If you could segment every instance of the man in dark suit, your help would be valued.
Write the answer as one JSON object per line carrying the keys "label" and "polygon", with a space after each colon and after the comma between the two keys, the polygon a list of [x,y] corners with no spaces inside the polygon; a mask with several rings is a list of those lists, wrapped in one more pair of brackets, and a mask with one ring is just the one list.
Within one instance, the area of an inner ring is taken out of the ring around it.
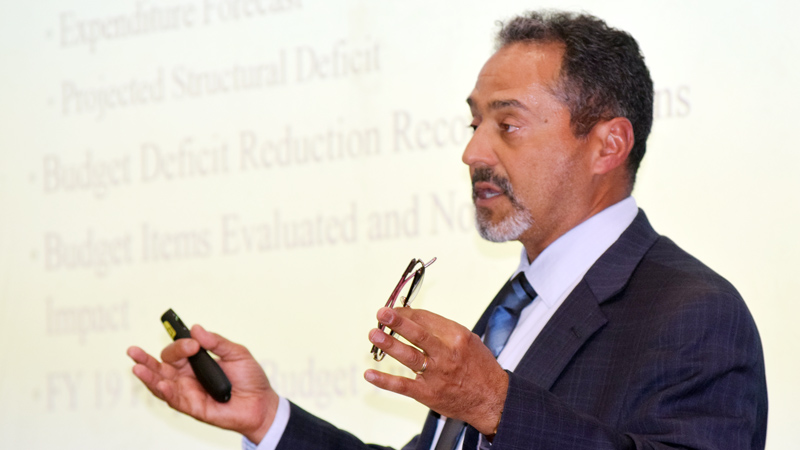
{"label": "man in dark suit", "polygon": [[[479,232],[492,241],[519,240],[524,246],[517,275],[504,287],[472,331],[427,311],[407,308],[379,310],[378,319],[414,344],[410,346],[376,329],[369,334],[372,343],[419,375],[413,379],[368,370],[364,377],[374,385],[416,399],[433,410],[422,431],[406,449],[459,448],[537,449],[662,448],[745,449],[765,447],[767,404],[763,357],[757,330],[742,299],[730,284],[652,229],[630,195],[652,121],[653,89],[649,74],[634,39],[590,16],[533,13],[508,22],[499,34],[499,50],[486,62],[468,99],[475,132],[462,158],[470,168]],[[214,425],[238,431],[261,448],[368,448],[355,438],[279,398],[246,349],[195,326],[192,339],[175,342],[162,351],[163,364],[134,346],[128,352],[137,363],[133,371],[150,390],[174,408]],[[200,389],[185,361],[201,345],[217,354],[236,389],[230,404],[217,404]],[[491,343],[497,312],[505,307],[513,332],[498,346]],[[518,308],[506,306],[511,291],[521,299]]]}

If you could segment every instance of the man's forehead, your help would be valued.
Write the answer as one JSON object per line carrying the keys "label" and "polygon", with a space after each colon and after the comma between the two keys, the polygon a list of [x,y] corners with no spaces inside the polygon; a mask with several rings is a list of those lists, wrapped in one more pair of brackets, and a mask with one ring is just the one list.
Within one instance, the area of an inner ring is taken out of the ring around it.
{"label": "man's forehead", "polygon": [[504,107],[525,107],[526,96],[540,94],[552,94],[560,72],[564,49],[563,45],[556,43],[514,43],[501,48],[486,62],[478,76],[475,87],[467,100],[468,105],[473,109],[486,107],[492,109]]}

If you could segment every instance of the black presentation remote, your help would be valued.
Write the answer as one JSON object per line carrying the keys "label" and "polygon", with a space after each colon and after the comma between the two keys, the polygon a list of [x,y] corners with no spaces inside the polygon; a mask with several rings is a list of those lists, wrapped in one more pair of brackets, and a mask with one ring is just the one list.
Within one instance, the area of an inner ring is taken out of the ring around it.
{"label": "black presentation remote", "polygon": [[[223,371],[215,360],[201,347],[198,353],[188,358],[191,366],[198,380],[203,387],[216,401],[224,403],[230,400],[231,395],[232,385]],[[168,333],[173,340],[191,337],[189,330],[173,310],[170,309],[162,315],[161,320]]]}

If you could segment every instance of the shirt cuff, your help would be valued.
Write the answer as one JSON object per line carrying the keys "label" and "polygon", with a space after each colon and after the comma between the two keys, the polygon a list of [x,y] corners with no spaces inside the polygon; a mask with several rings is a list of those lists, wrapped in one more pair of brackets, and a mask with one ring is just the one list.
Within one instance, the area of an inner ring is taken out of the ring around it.
{"label": "shirt cuff", "polygon": [[288,400],[280,396],[279,403],[273,423],[261,442],[257,444],[253,443],[243,436],[242,440],[242,450],[275,450],[287,426],[290,414],[290,405]]}

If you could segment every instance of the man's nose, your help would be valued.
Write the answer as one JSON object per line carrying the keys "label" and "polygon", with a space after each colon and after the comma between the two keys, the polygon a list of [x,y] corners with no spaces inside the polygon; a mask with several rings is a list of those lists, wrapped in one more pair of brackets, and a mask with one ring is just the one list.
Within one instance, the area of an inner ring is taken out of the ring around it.
{"label": "man's nose", "polygon": [[473,134],[464,151],[462,157],[462,161],[471,168],[484,167],[491,167],[498,163],[497,157],[492,144],[488,130],[485,131],[478,127]]}

